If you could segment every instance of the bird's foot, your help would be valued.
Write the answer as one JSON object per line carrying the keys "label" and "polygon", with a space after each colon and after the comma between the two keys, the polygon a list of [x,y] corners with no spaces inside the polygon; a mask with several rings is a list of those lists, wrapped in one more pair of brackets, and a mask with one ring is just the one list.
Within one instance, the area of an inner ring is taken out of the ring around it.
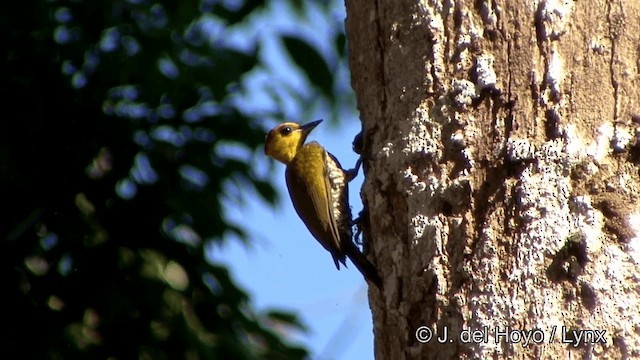
{"label": "bird's foot", "polygon": [[345,171],[347,179],[347,183],[351,181],[357,176],[362,163],[362,157],[358,158],[358,159],[354,168]]}

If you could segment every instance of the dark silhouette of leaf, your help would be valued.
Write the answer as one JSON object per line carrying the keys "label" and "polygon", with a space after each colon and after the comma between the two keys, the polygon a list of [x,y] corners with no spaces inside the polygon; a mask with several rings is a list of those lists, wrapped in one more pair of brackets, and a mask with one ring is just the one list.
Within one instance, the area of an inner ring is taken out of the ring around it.
{"label": "dark silhouette of leaf", "polygon": [[319,89],[324,96],[331,97],[333,92],[333,76],[330,66],[317,49],[313,47],[307,42],[297,37],[291,36],[283,36],[283,42],[288,52],[293,60],[307,76],[311,83]]}

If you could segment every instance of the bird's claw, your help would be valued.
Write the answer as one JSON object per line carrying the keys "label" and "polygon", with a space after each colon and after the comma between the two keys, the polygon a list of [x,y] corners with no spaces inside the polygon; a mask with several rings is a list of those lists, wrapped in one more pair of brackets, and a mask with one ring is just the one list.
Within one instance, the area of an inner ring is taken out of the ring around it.
{"label": "bird's claw", "polygon": [[345,171],[347,178],[347,182],[349,182],[355,178],[357,176],[362,163],[362,157],[358,158],[358,159],[354,168]]}

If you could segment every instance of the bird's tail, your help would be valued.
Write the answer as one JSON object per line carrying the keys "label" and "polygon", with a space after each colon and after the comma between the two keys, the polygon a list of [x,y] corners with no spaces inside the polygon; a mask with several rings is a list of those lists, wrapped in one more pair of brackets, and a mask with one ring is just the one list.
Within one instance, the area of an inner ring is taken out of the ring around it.
{"label": "bird's tail", "polygon": [[382,289],[382,281],[375,267],[364,255],[357,247],[352,241],[348,241],[346,254],[365,278],[368,281],[376,285],[380,289]]}

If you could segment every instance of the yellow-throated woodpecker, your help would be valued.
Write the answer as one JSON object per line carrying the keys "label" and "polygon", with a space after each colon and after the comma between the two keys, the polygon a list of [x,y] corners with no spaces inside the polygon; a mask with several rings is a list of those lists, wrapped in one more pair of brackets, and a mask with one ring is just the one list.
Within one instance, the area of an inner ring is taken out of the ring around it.
{"label": "yellow-throated woodpecker", "polygon": [[285,164],[286,168],[285,177],[290,196],[295,209],[311,233],[326,250],[330,252],[338,270],[340,262],[346,266],[346,256],[350,259],[367,280],[380,287],[381,281],[376,269],[357,248],[352,239],[352,219],[348,196],[348,182],[354,178],[357,172],[357,168],[352,171],[344,171],[336,158],[315,141],[305,144],[308,134],[323,120],[319,120],[304,125],[288,122],[278,125],[267,134],[265,142],[265,154]]}

